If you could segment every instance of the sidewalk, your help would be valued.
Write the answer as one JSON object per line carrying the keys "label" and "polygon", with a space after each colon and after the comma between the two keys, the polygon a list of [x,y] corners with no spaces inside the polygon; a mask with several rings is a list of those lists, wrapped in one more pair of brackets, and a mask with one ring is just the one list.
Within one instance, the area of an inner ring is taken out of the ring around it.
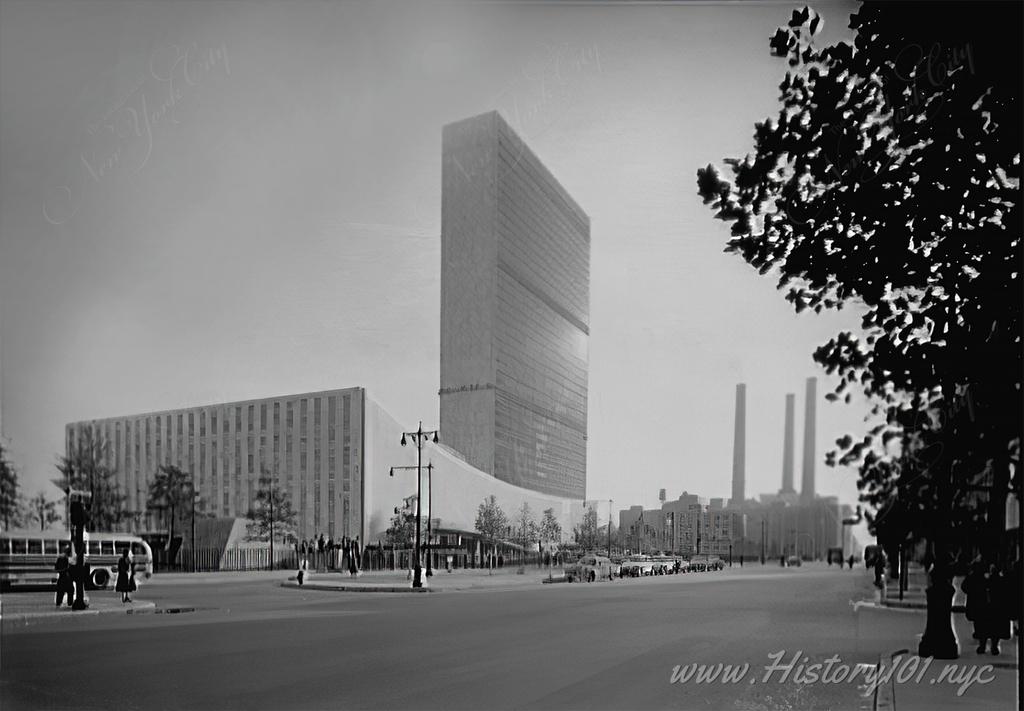
{"label": "sidewalk", "polygon": [[[957,660],[924,659],[916,656],[918,645],[926,624],[926,609],[888,606],[874,602],[861,602],[854,605],[857,622],[858,650],[861,654],[878,662],[891,672],[890,678],[876,689],[874,708],[879,711],[929,709],[941,710],[948,709],[1017,709],[1017,679],[1019,672],[1017,639],[1002,640],[1000,655],[978,654],[976,641],[972,638],[973,626],[962,613],[952,613],[953,628],[960,645],[960,654]],[[902,650],[902,654],[893,659],[893,655]]]}
{"label": "sidewalk", "polygon": [[51,621],[103,614],[137,614],[145,612],[152,612],[155,608],[155,603],[136,599],[129,603],[120,603],[119,594],[108,591],[92,591],[87,594],[88,606],[87,610],[73,611],[66,604],[58,609],[54,604],[54,592],[4,594],[0,601],[0,621],[3,625],[18,624],[28,624],[38,621]]}
{"label": "sidewalk", "polygon": [[[435,571],[433,576],[423,576],[424,588],[413,588],[407,571],[370,571],[353,578],[346,573],[336,572],[321,573],[307,572],[301,589],[340,591],[345,592],[377,592],[418,593],[478,589],[512,589],[540,586],[548,577],[548,570],[534,567],[526,567],[523,574],[517,574],[518,567],[495,569],[492,574],[480,569],[458,569],[450,573],[444,570]],[[293,573],[281,583],[282,587],[300,588]],[[556,581],[563,577],[561,569],[553,569],[552,574]]]}

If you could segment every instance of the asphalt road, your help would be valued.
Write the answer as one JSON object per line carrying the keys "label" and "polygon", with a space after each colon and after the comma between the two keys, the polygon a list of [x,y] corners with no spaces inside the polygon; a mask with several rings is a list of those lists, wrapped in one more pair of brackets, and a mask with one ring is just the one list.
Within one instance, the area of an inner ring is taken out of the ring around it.
{"label": "asphalt road", "polygon": [[[782,670],[762,682],[771,654],[784,649],[786,662],[799,652],[812,663],[839,654],[846,663],[856,662],[852,600],[861,598],[869,580],[863,569],[747,567],[743,570],[587,584],[540,585],[518,590],[474,590],[425,594],[366,594],[283,589],[271,581],[223,584],[150,585],[144,594],[161,608],[196,607],[180,614],[117,615],[75,619],[67,623],[5,629],[0,647],[0,700],[5,711],[28,708],[211,709],[439,708],[718,709],[871,708],[854,684],[797,684],[781,681]],[[670,683],[675,665],[720,663],[752,667],[740,683]]]}

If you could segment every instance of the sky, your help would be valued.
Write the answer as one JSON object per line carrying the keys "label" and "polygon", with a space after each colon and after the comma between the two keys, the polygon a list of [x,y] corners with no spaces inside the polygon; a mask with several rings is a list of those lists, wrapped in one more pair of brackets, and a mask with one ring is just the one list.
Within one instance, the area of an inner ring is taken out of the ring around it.
{"label": "sky", "polygon": [[[360,385],[399,422],[433,428],[438,420],[441,130],[447,123],[497,108],[592,219],[587,498],[655,507],[659,491],[730,497],[735,384],[747,383],[747,497],[779,490],[785,393],[796,393],[797,486],[802,445],[804,380],[818,376],[817,491],[856,503],[856,470],[824,466],[824,454],[838,437],[864,429],[865,405],[824,402],[833,381],[812,360],[813,349],[839,331],[859,328],[859,311],[796,315],[770,276],[760,276],[738,256],[722,253],[729,232],[696,195],[696,169],[751,152],[753,124],[777,113],[778,84],[788,67],[769,53],[768,38],[799,5],[783,3],[616,4],[214,2],[3,2],[0,17],[0,427],[26,494],[59,492],[49,485],[68,421]],[[815,3],[825,20],[824,41],[845,38],[853,2]]]}

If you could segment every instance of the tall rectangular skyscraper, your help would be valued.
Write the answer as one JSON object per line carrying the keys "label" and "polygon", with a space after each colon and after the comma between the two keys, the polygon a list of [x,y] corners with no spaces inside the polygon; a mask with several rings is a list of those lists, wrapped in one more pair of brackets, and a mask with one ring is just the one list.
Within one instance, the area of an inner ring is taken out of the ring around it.
{"label": "tall rectangular skyscraper", "polygon": [[590,219],[496,111],[446,125],[443,131],[440,425],[443,440],[476,467],[510,483],[544,493],[576,498],[585,497],[589,318]]}

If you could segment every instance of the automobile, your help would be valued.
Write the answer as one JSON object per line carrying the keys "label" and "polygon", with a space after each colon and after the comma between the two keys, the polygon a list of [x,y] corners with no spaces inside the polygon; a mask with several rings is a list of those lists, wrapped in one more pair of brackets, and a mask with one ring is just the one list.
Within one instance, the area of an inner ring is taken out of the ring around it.
{"label": "automobile", "polygon": [[565,575],[567,582],[575,582],[579,581],[594,582],[598,580],[613,580],[612,563],[608,557],[593,555],[585,555],[576,563],[567,567]]}
{"label": "automobile", "polygon": [[787,558],[787,566],[791,567],[796,566],[794,567],[799,567],[802,565],[802,561],[800,557],[794,555]]}
{"label": "automobile", "polygon": [[671,565],[666,559],[659,557],[655,557],[652,562],[653,566],[653,575],[664,575],[668,573]]}
{"label": "automobile", "polygon": [[637,577],[655,575],[655,562],[647,556],[635,556],[622,563],[621,572],[622,577]]}
{"label": "automobile", "polygon": [[719,570],[723,570],[725,566],[724,561],[720,558],[716,556],[709,556],[703,555],[693,557],[689,562],[689,571],[695,571],[702,572]]}

